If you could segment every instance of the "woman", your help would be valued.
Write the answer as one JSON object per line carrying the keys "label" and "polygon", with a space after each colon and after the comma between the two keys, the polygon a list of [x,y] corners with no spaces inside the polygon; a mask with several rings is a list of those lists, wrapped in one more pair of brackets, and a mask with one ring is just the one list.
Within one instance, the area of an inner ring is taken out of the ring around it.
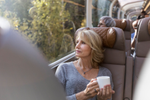
{"label": "woman", "polygon": [[115,20],[111,17],[107,16],[102,16],[104,17],[101,17],[98,25],[96,26],[101,27],[115,27],[116,25],[116,24]]}
{"label": "woman", "polygon": [[[107,69],[103,67],[100,67],[100,65],[103,60],[103,56],[102,41],[99,35],[93,31],[91,30],[82,30],[77,34],[76,41],[76,47],[75,45],[76,52],[76,56],[79,59],[73,62],[66,63],[59,65],[59,66],[56,71],[56,77],[59,79],[63,86],[66,92],[67,98],[69,100],[106,100],[110,98],[114,92],[112,89],[113,87],[112,77],[111,72]],[[110,76],[111,81],[111,85],[106,85],[103,89],[99,89],[98,82],[97,84],[96,77],[98,77],[99,76]]]}

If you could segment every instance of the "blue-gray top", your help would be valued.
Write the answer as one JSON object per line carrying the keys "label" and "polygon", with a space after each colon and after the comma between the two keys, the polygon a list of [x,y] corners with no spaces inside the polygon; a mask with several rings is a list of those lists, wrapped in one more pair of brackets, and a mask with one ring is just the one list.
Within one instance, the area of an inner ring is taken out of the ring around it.
{"label": "blue-gray top", "polygon": [[[64,63],[59,65],[57,69],[55,74],[56,76],[62,84],[65,90],[67,97],[66,96],[67,100],[76,100],[76,96],[75,94],[84,90],[85,90],[86,86],[90,81],[90,80],[85,79],[77,70],[74,65],[73,62],[68,62],[70,63]],[[100,67],[99,70],[98,76],[96,77],[101,76],[110,76],[111,87],[113,88],[114,86],[113,87],[112,75],[110,71],[106,68],[104,67]],[[96,97],[96,96],[90,99],[88,100],[97,100]]]}

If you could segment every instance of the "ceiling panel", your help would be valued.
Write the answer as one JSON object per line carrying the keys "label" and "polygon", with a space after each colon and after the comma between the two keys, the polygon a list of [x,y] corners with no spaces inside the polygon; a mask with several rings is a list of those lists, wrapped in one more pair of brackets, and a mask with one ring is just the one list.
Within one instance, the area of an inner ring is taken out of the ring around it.
{"label": "ceiling panel", "polygon": [[145,1],[143,0],[118,0],[119,3],[121,7],[125,6],[127,4],[136,2]]}
{"label": "ceiling panel", "polygon": [[142,8],[144,1],[139,1],[141,2],[135,2],[127,4],[123,6],[122,5],[122,10],[125,11],[127,11],[129,9],[139,9],[141,7]]}

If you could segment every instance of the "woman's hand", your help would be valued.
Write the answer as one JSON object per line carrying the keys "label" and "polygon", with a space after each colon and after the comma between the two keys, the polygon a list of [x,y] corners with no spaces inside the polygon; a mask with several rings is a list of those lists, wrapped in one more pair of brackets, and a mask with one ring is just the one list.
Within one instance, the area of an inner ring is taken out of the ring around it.
{"label": "woman's hand", "polygon": [[112,94],[116,93],[114,92],[116,91],[112,90],[111,85],[105,85],[104,88],[101,88],[99,94],[97,95],[97,99],[100,100],[106,100],[111,98],[112,96]]}
{"label": "woman's hand", "polygon": [[86,89],[84,91],[85,95],[90,98],[91,98],[97,95],[100,91],[98,83],[96,80],[97,79],[90,79],[92,80],[88,83],[90,84],[87,84]]}
{"label": "woman's hand", "polygon": [[91,82],[90,80],[89,85],[88,83],[85,90],[78,93],[76,95],[77,100],[87,100],[94,97],[94,96],[98,95],[98,94],[100,91],[98,83],[96,80],[97,79],[91,79]]}

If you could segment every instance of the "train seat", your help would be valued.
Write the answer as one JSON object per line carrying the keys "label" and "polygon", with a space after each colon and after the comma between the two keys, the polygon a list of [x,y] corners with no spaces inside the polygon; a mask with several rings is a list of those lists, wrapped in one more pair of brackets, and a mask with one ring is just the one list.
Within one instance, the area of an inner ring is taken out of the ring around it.
{"label": "train seat", "polygon": [[116,23],[116,27],[120,28],[124,31],[125,37],[125,48],[126,46],[125,50],[127,53],[127,55],[130,55],[131,51],[131,34],[132,28],[130,20],[122,19],[114,19]]}
{"label": "train seat", "polygon": [[134,63],[134,68],[133,83],[133,91],[136,85],[137,79],[138,81],[138,76],[145,60],[148,53],[150,49],[150,17],[148,17],[146,18],[141,19],[139,24],[137,33],[137,37],[135,45],[135,55],[134,60],[135,58]]}
{"label": "train seat", "polygon": [[[125,57],[126,59],[125,50],[125,40],[123,31],[120,29],[115,27],[111,28],[107,27],[95,27],[91,28],[88,29],[91,29],[98,33],[102,38],[105,50],[104,55],[104,63],[102,65],[103,67],[107,67],[111,72],[113,77],[114,86],[115,94],[113,94],[112,100],[123,100],[124,96],[125,74]],[[110,37],[116,38],[113,40],[112,38],[112,42],[114,42],[114,44],[108,45],[106,45],[110,39],[108,38]],[[78,29],[76,33],[75,32],[75,36],[77,34],[79,30],[82,30],[86,28],[80,28],[82,29]],[[105,38],[106,36],[107,38]],[[109,35],[111,36],[108,36]]]}

